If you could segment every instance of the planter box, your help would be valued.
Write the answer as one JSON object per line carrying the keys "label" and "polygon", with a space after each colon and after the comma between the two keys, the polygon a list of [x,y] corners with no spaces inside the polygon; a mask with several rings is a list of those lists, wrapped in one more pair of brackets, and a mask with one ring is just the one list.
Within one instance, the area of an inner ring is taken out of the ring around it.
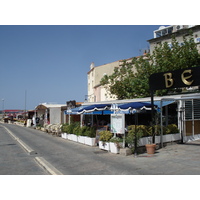
{"label": "planter box", "polygon": [[95,143],[96,139],[96,138],[85,137],[85,144],[91,146],[96,146],[96,141]]}
{"label": "planter box", "polygon": [[120,148],[116,146],[118,145],[114,144],[116,143],[110,142],[110,152],[112,153],[119,154],[120,150]]}
{"label": "planter box", "polygon": [[67,138],[68,140],[72,140],[72,134],[67,134]]}
{"label": "planter box", "polygon": [[61,133],[61,137],[64,139],[68,139],[67,134],[68,133]]}
{"label": "planter box", "polygon": [[[163,135],[163,142],[171,142],[175,141],[180,140],[181,136],[180,138],[180,133],[176,133],[178,134],[171,134]],[[151,140],[152,142],[152,137],[143,137],[145,138],[141,138],[140,141],[139,146],[145,146],[145,145],[150,143]],[[155,143],[160,143],[161,138],[159,137],[161,136],[155,136]]]}
{"label": "planter box", "polygon": [[85,136],[77,136],[77,141],[80,143],[85,144]]}
{"label": "planter box", "polygon": [[77,142],[78,142],[78,136],[74,134],[71,134],[72,141]]}
{"label": "planter box", "polygon": [[105,142],[99,141],[99,147],[100,149],[110,151],[110,143],[109,142]]}

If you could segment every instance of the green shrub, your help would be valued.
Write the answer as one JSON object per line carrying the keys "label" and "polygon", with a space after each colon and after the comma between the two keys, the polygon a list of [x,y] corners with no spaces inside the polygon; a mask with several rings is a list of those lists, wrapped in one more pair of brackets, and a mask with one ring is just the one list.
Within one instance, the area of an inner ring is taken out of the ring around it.
{"label": "green shrub", "polygon": [[81,127],[78,125],[74,125],[73,131],[73,135],[74,134],[78,136],[81,135]]}
{"label": "green shrub", "polygon": [[176,124],[170,124],[166,127],[167,129],[166,134],[170,134],[179,133],[179,130]]}
{"label": "green shrub", "polygon": [[[155,135],[160,135],[161,131],[161,125],[155,125],[152,127],[151,125],[149,128],[149,136],[152,136],[152,129],[154,126]],[[163,130],[164,132],[164,127]]]}
{"label": "green shrub", "polygon": [[115,143],[115,145],[119,148],[123,147],[122,146],[123,140],[123,138],[116,137],[112,137],[110,140],[110,142]]}
{"label": "green shrub", "polygon": [[123,138],[116,137],[112,137],[110,140],[110,142],[117,143],[122,143],[123,142]]}
{"label": "green shrub", "polygon": [[68,124],[63,124],[61,128],[61,130],[63,133],[67,133],[67,130]]}
{"label": "green shrub", "polygon": [[135,130],[135,129],[140,132],[141,136],[142,137],[146,137],[150,135],[151,135],[151,128],[149,126],[143,125],[130,125],[129,127],[128,125],[128,130]]}
{"label": "green shrub", "polygon": [[96,128],[94,127],[87,127],[85,131],[84,135],[92,138],[96,137]]}
{"label": "green shrub", "polygon": [[109,131],[102,131],[100,132],[99,133],[100,137],[99,140],[105,142],[107,142],[112,138],[113,134]]}
{"label": "green shrub", "polygon": [[72,130],[73,128],[72,133],[76,135],[79,133],[80,126],[80,123],[78,122],[73,122],[72,125]]}
{"label": "green shrub", "polygon": [[141,128],[136,128],[136,130],[134,124],[133,126],[129,126],[128,129],[128,134],[125,139],[127,144],[128,144],[128,146],[132,151],[133,153],[135,149],[135,138],[136,140],[136,145],[139,146],[139,143],[140,139],[143,135],[143,128],[145,127]]}
{"label": "green shrub", "polygon": [[69,125],[67,124],[63,124],[62,128],[62,132],[65,132],[69,134],[76,134],[76,133],[78,129],[77,127],[81,125],[80,124],[79,122],[74,122]]}
{"label": "green shrub", "polygon": [[85,136],[85,132],[87,131],[89,127],[85,126],[81,127],[80,126],[79,133],[80,136]]}
{"label": "green shrub", "polygon": [[[168,126],[164,126],[162,127],[163,129],[163,135],[176,133],[180,133],[179,132],[178,128],[176,124],[169,124]],[[160,135],[161,133],[161,125],[155,125],[154,127],[156,134],[156,135]],[[151,134],[152,131],[152,127],[149,128]]]}

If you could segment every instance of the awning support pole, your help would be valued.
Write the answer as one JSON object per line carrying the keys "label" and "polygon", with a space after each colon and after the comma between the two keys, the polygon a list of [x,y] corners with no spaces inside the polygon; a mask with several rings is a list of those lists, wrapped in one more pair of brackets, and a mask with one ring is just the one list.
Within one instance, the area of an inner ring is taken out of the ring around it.
{"label": "awning support pole", "polygon": [[154,117],[154,92],[155,91],[151,90],[151,110],[152,124],[152,143],[155,143],[154,126],[154,120],[155,122]]}
{"label": "awning support pole", "polygon": [[161,146],[159,147],[163,148],[163,121],[162,108],[162,99],[161,99],[160,103],[161,115],[160,113],[161,119],[160,117],[161,126],[161,130],[160,143]]}

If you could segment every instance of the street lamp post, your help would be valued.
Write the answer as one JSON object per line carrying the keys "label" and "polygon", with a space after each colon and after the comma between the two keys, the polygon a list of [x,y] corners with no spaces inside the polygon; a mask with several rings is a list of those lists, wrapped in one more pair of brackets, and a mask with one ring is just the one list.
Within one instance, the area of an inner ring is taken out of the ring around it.
{"label": "street lamp post", "polygon": [[3,118],[2,116],[3,119],[5,114],[4,109],[4,99],[2,99],[2,114]]}

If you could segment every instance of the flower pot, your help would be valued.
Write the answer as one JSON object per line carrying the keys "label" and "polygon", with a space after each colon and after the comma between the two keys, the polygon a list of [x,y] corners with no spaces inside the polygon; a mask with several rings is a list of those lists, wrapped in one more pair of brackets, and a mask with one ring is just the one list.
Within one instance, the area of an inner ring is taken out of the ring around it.
{"label": "flower pot", "polygon": [[146,147],[147,153],[150,154],[154,154],[155,152],[156,144],[147,144],[145,145]]}

